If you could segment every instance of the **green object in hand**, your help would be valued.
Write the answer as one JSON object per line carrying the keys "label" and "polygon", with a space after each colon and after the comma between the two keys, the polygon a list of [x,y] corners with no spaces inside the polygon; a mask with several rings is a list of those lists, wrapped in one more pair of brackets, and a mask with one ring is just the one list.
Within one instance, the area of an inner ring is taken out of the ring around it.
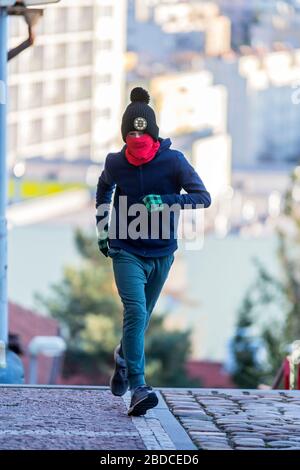
{"label": "green object in hand", "polygon": [[98,246],[100,251],[107,257],[108,255],[108,248],[109,250],[108,241],[108,231],[106,230],[102,230],[104,231],[99,232],[98,237]]}
{"label": "green object in hand", "polygon": [[143,201],[146,207],[149,212],[160,211],[162,211],[164,207],[161,196],[159,195],[153,194],[152,194],[145,196],[143,199]]}

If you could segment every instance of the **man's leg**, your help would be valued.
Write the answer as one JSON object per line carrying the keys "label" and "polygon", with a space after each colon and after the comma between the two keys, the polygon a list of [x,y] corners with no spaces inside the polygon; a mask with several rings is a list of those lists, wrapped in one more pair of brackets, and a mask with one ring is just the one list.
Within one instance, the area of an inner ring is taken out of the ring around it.
{"label": "man's leg", "polygon": [[146,383],[144,375],[144,334],[147,321],[147,312],[145,290],[148,274],[151,268],[151,264],[129,253],[122,249],[118,254],[113,257],[113,266],[116,285],[124,307],[122,350],[128,369],[128,376],[129,384],[131,389]]}
{"label": "man's leg", "polygon": [[153,258],[153,267],[146,284],[145,289],[147,316],[145,330],[148,327],[150,319],[151,314],[156,304],[163,287],[168,277],[169,272],[174,260],[174,254],[162,257]]}
{"label": "man's leg", "polygon": [[[146,305],[147,313],[144,331],[144,335],[149,325],[151,314],[156,304],[163,287],[168,276],[169,272],[174,260],[174,255],[170,255],[164,257],[152,258],[151,261],[152,268],[147,281],[145,288]],[[145,354],[143,350],[143,358],[142,360],[145,367]]]}

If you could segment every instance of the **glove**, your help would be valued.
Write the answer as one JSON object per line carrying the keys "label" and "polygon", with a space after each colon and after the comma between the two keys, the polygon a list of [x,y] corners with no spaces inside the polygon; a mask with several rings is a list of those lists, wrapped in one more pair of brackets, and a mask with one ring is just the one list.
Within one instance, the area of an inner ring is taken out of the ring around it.
{"label": "glove", "polygon": [[109,248],[108,241],[108,231],[106,230],[101,230],[103,231],[98,234],[98,246],[100,251],[104,256],[108,257],[108,252]]}
{"label": "glove", "polygon": [[160,195],[150,194],[151,195],[146,195],[143,199],[143,203],[144,203],[148,211],[148,212],[161,211],[164,209],[164,205],[162,201],[162,199]]}

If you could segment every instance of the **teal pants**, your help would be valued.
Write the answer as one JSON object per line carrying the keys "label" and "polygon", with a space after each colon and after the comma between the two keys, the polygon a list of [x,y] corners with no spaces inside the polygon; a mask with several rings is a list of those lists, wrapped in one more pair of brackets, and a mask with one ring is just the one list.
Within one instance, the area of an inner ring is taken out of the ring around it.
{"label": "teal pants", "polygon": [[158,299],[169,272],[174,260],[174,254],[161,257],[153,257],[149,258],[133,254],[123,249],[115,248],[109,248],[108,255],[112,258],[114,274],[117,289],[123,304],[124,309],[123,326],[123,334],[121,342],[121,349],[120,353],[125,359],[127,365],[130,390],[146,383],[144,374],[145,367],[144,336],[150,320],[150,316]]}

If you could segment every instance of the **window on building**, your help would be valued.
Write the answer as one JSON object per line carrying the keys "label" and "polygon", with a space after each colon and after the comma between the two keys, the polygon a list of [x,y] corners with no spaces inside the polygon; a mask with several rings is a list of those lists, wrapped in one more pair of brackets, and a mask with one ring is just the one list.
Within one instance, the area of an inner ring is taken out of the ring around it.
{"label": "window on building", "polygon": [[30,83],[26,83],[22,84],[19,88],[18,95],[18,109],[23,110],[41,107],[43,103],[42,88],[42,82],[32,82]]}
{"label": "window on building", "polygon": [[64,33],[66,32],[67,24],[67,9],[65,8],[61,8],[57,9],[52,9],[55,11],[53,29],[53,33]]}
{"label": "window on building", "polygon": [[70,114],[66,116],[66,136],[69,137],[74,136],[78,136],[84,134],[89,133],[91,129],[91,112],[89,111],[85,111],[83,112]]}
{"label": "window on building", "polygon": [[69,79],[66,83],[66,101],[74,101],[91,98],[92,94],[92,79],[89,75],[89,77],[81,77]]}
{"label": "window on building", "polygon": [[66,64],[66,45],[64,44],[50,44],[45,47],[44,60],[44,69],[47,70],[63,68],[65,68]]}
{"label": "window on building", "polygon": [[72,67],[77,66],[79,62],[78,53],[78,45],[75,41],[75,43],[71,43],[67,45],[66,62],[68,67]]}
{"label": "window on building", "polygon": [[9,22],[9,36],[12,37],[16,37],[20,35],[20,25],[23,18],[22,19],[17,16],[16,16],[12,18],[11,19]]}
{"label": "window on building", "polygon": [[78,31],[89,31],[93,30],[93,7],[89,7],[85,6],[86,7],[81,7],[79,10],[79,18],[80,18],[78,22]]}
{"label": "window on building", "polygon": [[22,120],[22,125],[19,126],[19,141],[22,142],[22,146],[31,145],[37,144],[41,142],[42,138],[41,133],[42,128],[42,124],[41,119],[36,119],[34,120]]}
{"label": "window on building", "polygon": [[30,71],[35,71],[44,69],[43,68],[43,55],[44,47],[42,46],[34,46],[36,47],[32,47],[29,49],[31,53],[30,61]]}
{"label": "window on building", "polygon": [[46,8],[44,12],[42,21],[39,21],[43,23],[44,31],[45,34],[50,34],[54,32],[53,27],[54,27],[55,17],[55,13],[53,8]]}
{"label": "window on building", "polygon": [[67,28],[68,13],[67,9],[62,7],[58,9],[54,8],[48,8],[44,10],[44,15],[43,20],[38,23],[43,23],[43,30],[44,34],[57,34],[66,32]]}
{"label": "window on building", "polygon": [[8,104],[9,112],[12,112],[17,110],[18,106],[18,86],[16,85],[9,87],[9,97]]}
{"label": "window on building", "polygon": [[62,139],[64,137],[65,133],[65,118],[66,117],[62,116],[52,115],[54,116],[49,116],[44,119],[43,124],[43,137],[45,141],[56,140]]}
{"label": "window on building", "polygon": [[107,74],[103,74],[98,76],[97,78],[97,82],[100,84],[110,84],[112,81],[112,74],[108,73]]}
{"label": "window on building", "polygon": [[79,114],[77,113],[73,113],[66,116],[66,136],[68,137],[76,135],[78,128],[79,118]]}
{"label": "window on building", "polygon": [[12,151],[16,149],[17,145],[17,124],[10,124],[8,127],[8,147],[9,151]]}
{"label": "window on building", "polygon": [[91,41],[84,41],[79,43],[78,47],[79,59],[79,65],[88,65],[92,63],[93,61],[93,46]]}
{"label": "window on building", "polygon": [[8,74],[11,75],[16,74],[18,71],[19,62],[18,58],[13,59],[15,60],[10,60],[8,63]]}
{"label": "window on building", "polygon": [[113,16],[113,6],[111,5],[103,5],[99,7],[99,12],[100,16],[109,16],[109,17]]}
{"label": "window on building", "polygon": [[113,41],[109,39],[105,39],[107,40],[101,40],[97,42],[99,50],[108,50],[112,49],[113,45]]}
{"label": "window on building", "polygon": [[65,80],[49,80],[44,83],[43,98],[43,104],[46,105],[52,105],[61,103],[65,102]]}
{"label": "window on building", "polygon": [[75,67],[84,65],[88,65],[92,63],[92,41],[84,41],[80,42],[75,42],[67,45],[67,65],[70,67]]}
{"label": "window on building", "polygon": [[74,6],[74,7],[68,9],[67,27],[67,31],[72,32],[77,32],[80,28],[80,10],[82,10],[78,7]]}
{"label": "window on building", "polygon": [[68,79],[68,80],[66,84],[66,100],[69,101],[73,101],[78,100],[79,93],[80,87],[80,83],[79,78],[75,77]]}
{"label": "window on building", "polygon": [[109,108],[104,108],[98,111],[98,117],[103,118],[109,119],[111,116],[111,109]]}
{"label": "window on building", "polygon": [[43,58],[44,46],[34,46],[24,51],[16,58],[10,62],[18,61],[18,68],[19,72],[28,73],[28,72],[37,71],[43,70]]}
{"label": "window on building", "polygon": [[91,98],[92,94],[92,81],[91,77],[81,77],[79,81],[79,98],[82,99],[87,99]]}
{"label": "window on building", "polygon": [[87,112],[81,112],[79,116],[79,121],[78,134],[79,132],[82,134],[90,132],[91,128],[91,112],[89,111],[85,111]]}

